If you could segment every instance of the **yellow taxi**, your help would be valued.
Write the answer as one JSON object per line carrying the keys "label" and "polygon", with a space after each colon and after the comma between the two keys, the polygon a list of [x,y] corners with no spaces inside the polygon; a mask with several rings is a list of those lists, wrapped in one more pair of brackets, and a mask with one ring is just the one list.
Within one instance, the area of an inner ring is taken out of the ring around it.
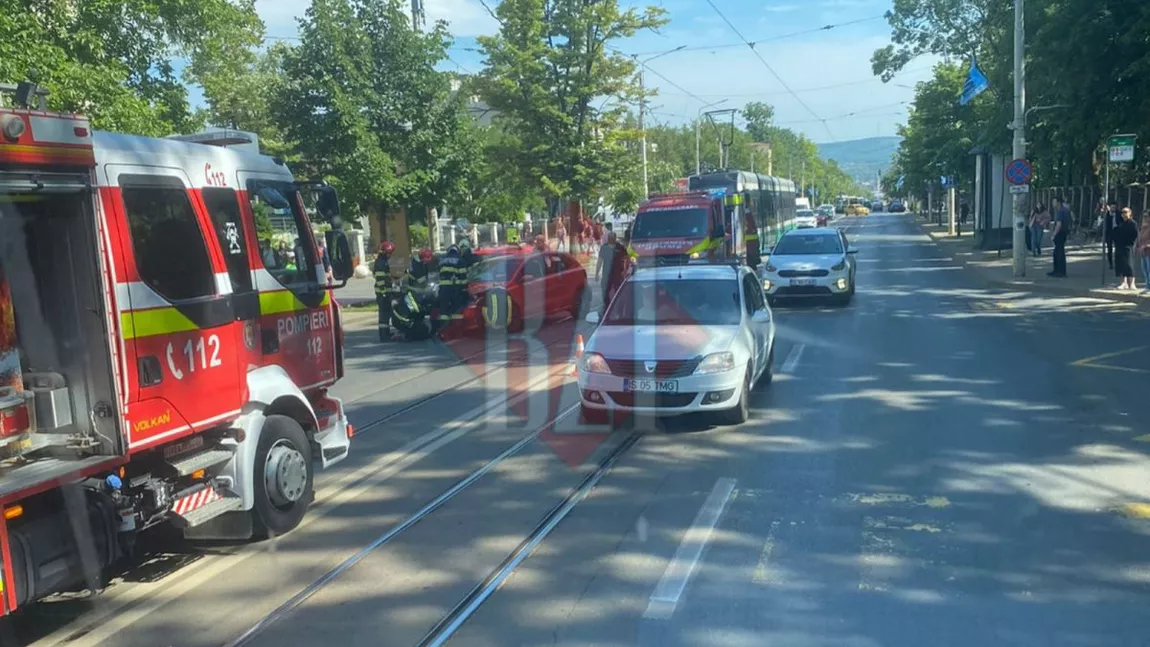
{"label": "yellow taxi", "polygon": [[859,202],[854,204],[848,204],[845,209],[845,215],[850,216],[867,216],[870,212],[869,208]]}

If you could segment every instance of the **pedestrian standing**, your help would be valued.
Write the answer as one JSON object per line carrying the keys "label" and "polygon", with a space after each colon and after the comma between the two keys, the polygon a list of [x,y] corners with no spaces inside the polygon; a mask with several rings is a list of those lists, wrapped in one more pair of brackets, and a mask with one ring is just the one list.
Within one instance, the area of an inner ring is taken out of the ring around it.
{"label": "pedestrian standing", "polygon": [[1035,208],[1030,219],[1031,241],[1031,250],[1036,257],[1041,255],[1041,249],[1046,227],[1050,220],[1050,215],[1044,204],[1038,203]]}
{"label": "pedestrian standing", "polygon": [[556,251],[567,251],[565,246],[567,235],[567,231],[565,226],[561,220],[556,227],[556,235],[558,246]]}
{"label": "pedestrian standing", "polygon": [[626,275],[626,270],[629,259],[626,248],[618,242],[616,232],[608,232],[607,241],[602,247],[599,253],[596,269],[596,277],[600,282],[603,304],[602,312],[605,312],[615,292],[622,283]]}
{"label": "pedestrian standing", "polygon": [[1054,248],[1052,256],[1053,268],[1047,276],[1062,278],[1067,276],[1065,244],[1069,234],[1071,225],[1071,216],[1069,208],[1061,197],[1054,198],[1053,205],[1054,211],[1052,237]]}
{"label": "pedestrian standing", "polygon": [[1102,232],[1107,262],[1109,269],[1115,269],[1115,243],[1113,237],[1113,233],[1119,224],[1121,220],[1116,202],[1111,201],[1107,206],[1104,202],[1100,207],[1100,215],[1102,227]]}
{"label": "pedestrian standing", "polygon": [[1114,269],[1120,280],[1120,284],[1116,287],[1121,290],[1135,290],[1135,276],[1132,261],[1134,246],[1139,237],[1138,227],[1133,220],[1132,210],[1128,206],[1120,211],[1120,221],[1112,231],[1112,238],[1114,245]]}
{"label": "pedestrian standing", "polygon": [[1142,272],[1144,279],[1144,289],[1150,291],[1150,210],[1143,212],[1139,235],[1135,245],[1135,250],[1140,259]]}

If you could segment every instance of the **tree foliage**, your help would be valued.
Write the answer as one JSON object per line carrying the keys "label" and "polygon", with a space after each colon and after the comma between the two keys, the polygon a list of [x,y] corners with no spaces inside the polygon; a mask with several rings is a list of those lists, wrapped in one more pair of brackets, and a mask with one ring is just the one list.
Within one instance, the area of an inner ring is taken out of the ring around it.
{"label": "tree foliage", "polygon": [[[1141,116],[1150,105],[1150,87],[1140,81],[1150,66],[1150,3],[1121,0],[1029,0],[1026,4],[1026,84],[1028,106],[1064,106],[1056,110],[1033,112],[1027,123],[1028,156],[1035,165],[1037,181],[1049,184],[1075,184],[1098,181],[1100,148],[1108,135],[1118,132],[1139,133],[1141,143],[1136,164],[1126,168],[1121,180],[1145,176],[1150,170],[1150,127]],[[951,129],[949,119],[962,120],[958,135],[1001,154],[1009,151],[1011,133],[1005,126],[1012,118],[1013,80],[1013,4],[994,0],[896,0],[888,17],[892,30],[892,44],[873,53],[873,72],[888,80],[916,57],[927,53],[944,57],[950,64],[936,67],[934,78],[919,89],[899,160],[904,174],[917,173],[914,163],[936,154],[924,148],[942,141],[931,132]],[[971,54],[975,54],[992,87],[963,112],[956,104]],[[938,93],[945,87],[951,95]]]}
{"label": "tree foliage", "polygon": [[[773,106],[760,102],[750,102],[741,111],[746,126],[735,129],[728,155],[728,167],[768,173],[768,153],[763,144],[769,145],[773,162],[772,175],[793,179],[797,184],[804,183],[808,189],[813,189],[817,199],[826,201],[839,194],[861,192],[861,187],[832,161],[822,159],[814,142],[791,130],[773,125]],[[673,188],[675,180],[694,174],[696,167],[695,128],[695,124],[682,126],[656,126],[647,128],[647,138],[651,145],[649,155],[649,184],[652,192],[668,191]],[[704,170],[717,167],[719,159],[718,133],[715,124],[699,123],[700,163]],[[731,137],[726,125],[722,125],[724,137]],[[641,173],[636,186],[641,194]]]}
{"label": "tree foliage", "polygon": [[[95,0],[80,2],[69,0],[0,0],[0,79],[10,82],[25,80],[34,69],[40,84],[50,89],[49,107],[56,110],[84,112],[98,128],[158,136],[194,130],[200,122],[189,106],[184,81],[208,83],[227,61],[246,60],[262,36],[263,25],[254,11],[253,0]],[[177,57],[189,61],[181,78],[172,64]]]}
{"label": "tree foliage", "polygon": [[366,207],[383,204],[434,207],[463,191],[472,174],[477,141],[459,95],[452,91],[450,78],[434,68],[446,55],[449,38],[442,22],[426,33],[413,31],[401,0],[315,0],[300,24],[301,43],[283,53],[283,81],[277,84],[273,112],[288,138],[297,143],[299,152],[319,172],[336,177],[347,200]]}
{"label": "tree foliage", "polygon": [[609,43],[664,24],[663,11],[656,8],[620,10],[617,0],[592,2],[569,0],[503,0],[493,12],[501,25],[498,35],[478,38],[487,60],[480,86],[482,96],[496,112],[501,126],[520,143],[510,154],[510,162],[548,198],[593,199],[610,188],[633,167],[633,156],[627,155],[636,138],[633,130],[625,127],[626,105],[639,100],[634,61],[612,50]]}

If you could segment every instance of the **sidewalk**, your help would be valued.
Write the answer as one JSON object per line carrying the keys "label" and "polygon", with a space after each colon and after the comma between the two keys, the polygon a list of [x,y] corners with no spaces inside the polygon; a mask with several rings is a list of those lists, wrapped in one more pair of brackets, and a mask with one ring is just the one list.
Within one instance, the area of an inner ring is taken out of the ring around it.
{"label": "sidewalk", "polygon": [[1055,278],[1045,275],[1052,269],[1051,246],[1044,246],[1041,257],[1027,256],[1026,277],[1015,279],[1013,275],[1013,263],[1010,249],[1000,252],[979,250],[973,247],[973,232],[964,230],[961,237],[950,236],[946,225],[939,226],[916,217],[915,222],[950,256],[986,282],[995,286],[1061,296],[1083,296],[1150,305],[1150,295],[1143,290],[1141,276],[1138,277],[1139,292],[1123,291],[1114,288],[1118,281],[1112,270],[1106,269],[1104,285],[1102,280],[1105,261],[1097,244],[1086,248],[1080,246],[1067,248],[1067,278]]}

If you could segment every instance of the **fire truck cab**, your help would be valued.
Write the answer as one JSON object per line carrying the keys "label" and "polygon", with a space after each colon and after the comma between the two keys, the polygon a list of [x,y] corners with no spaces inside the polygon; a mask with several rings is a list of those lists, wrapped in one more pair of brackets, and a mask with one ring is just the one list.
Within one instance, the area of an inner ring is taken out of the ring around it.
{"label": "fire truck cab", "polygon": [[630,254],[637,264],[676,264],[724,261],[732,259],[743,259],[754,265],[758,263],[758,228],[753,213],[744,208],[741,194],[727,191],[724,187],[704,190],[656,195],[640,205],[631,229]]}
{"label": "fire truck cab", "polygon": [[[137,532],[161,523],[175,523],[190,538],[242,538],[282,534],[297,526],[313,498],[313,466],[330,466],[348,456],[352,432],[341,402],[326,392],[343,374],[341,321],[301,189],[281,161],[219,145],[96,132],[82,116],[45,111],[42,90],[24,83],[0,89],[16,95],[16,107],[0,107],[0,562],[0,608],[4,613],[58,591],[101,587],[101,570],[131,552]],[[346,241],[338,229],[338,206],[330,189],[320,189],[319,212],[336,221],[326,252],[335,281],[344,280],[352,273]]]}

